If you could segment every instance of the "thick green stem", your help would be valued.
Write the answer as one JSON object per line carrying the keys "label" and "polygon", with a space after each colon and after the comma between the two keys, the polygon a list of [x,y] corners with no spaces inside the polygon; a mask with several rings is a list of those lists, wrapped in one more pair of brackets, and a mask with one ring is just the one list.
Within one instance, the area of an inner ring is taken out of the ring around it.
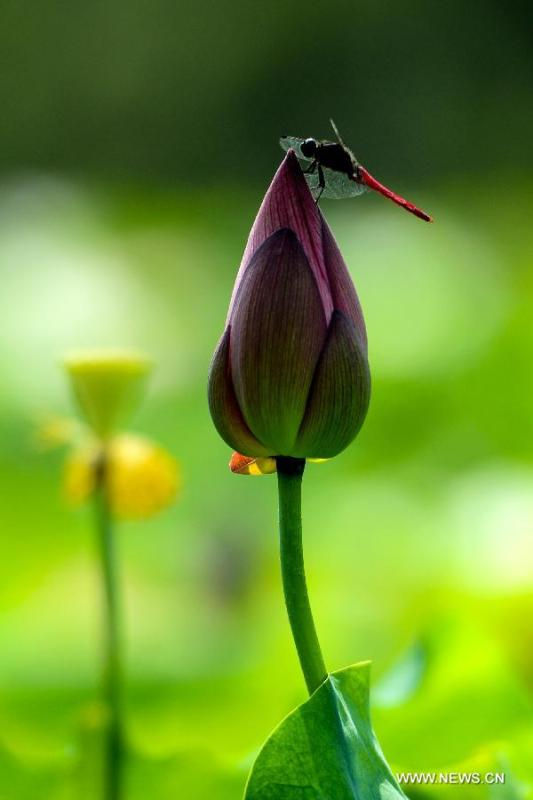
{"label": "thick green stem", "polygon": [[104,770],[104,800],[120,800],[122,793],[123,726],[122,719],[122,700],[121,695],[122,677],[117,570],[112,515],[109,502],[107,460],[104,451],[96,468],[96,489],[95,496],[97,532],[101,563],[104,606],[104,652],[103,693],[108,717],[105,735]]}
{"label": "thick green stem", "polygon": [[279,500],[280,549],[282,575],[285,601],[292,632],[307,687],[311,695],[327,677],[327,672],[316,633],[308,596],[305,574],[302,539],[301,506],[301,483],[306,460],[286,457],[277,457],[277,465]]}

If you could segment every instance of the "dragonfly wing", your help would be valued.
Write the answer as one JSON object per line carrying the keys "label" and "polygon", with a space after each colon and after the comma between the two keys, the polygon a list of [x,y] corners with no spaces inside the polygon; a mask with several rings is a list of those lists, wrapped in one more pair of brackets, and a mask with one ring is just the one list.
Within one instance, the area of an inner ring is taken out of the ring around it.
{"label": "dragonfly wing", "polygon": [[314,159],[304,156],[301,150],[301,146],[305,140],[301,138],[288,136],[283,136],[285,137],[281,137],[279,141],[282,148],[286,151],[290,150],[290,149],[294,150],[298,159],[310,162]]}
{"label": "dragonfly wing", "polygon": [[304,173],[308,185],[314,197],[316,198],[320,192],[319,181],[317,170],[316,169],[311,173]]}
{"label": "dragonfly wing", "polygon": [[312,193],[315,198],[319,196],[330,199],[344,199],[357,196],[365,192],[367,187],[352,181],[344,174],[323,167],[325,183],[325,188],[321,191],[319,176],[316,169],[311,173],[305,173],[305,178]]}
{"label": "dragonfly wing", "polygon": [[[366,191],[366,187],[350,179],[348,175],[342,172],[337,171],[324,168],[325,188],[321,196],[330,199],[342,199],[354,197],[361,195]],[[316,180],[318,186],[318,176]]]}

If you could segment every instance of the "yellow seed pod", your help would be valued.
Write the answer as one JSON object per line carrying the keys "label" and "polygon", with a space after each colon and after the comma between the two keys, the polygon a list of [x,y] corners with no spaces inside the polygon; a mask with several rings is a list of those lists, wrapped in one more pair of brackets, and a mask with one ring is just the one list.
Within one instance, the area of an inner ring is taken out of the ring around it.
{"label": "yellow seed pod", "polygon": [[[145,518],[153,515],[167,506],[174,500],[180,485],[179,469],[177,463],[169,453],[158,445],[146,438],[130,434],[122,434],[111,439],[107,448],[107,475],[109,496],[113,513],[122,518]],[[90,444],[73,451],[66,464],[64,486],[67,498],[75,505],[87,500],[95,488],[94,464],[99,454],[98,445]]]}
{"label": "yellow seed pod", "polygon": [[71,353],[64,358],[64,365],[70,378],[75,398],[85,421],[100,439],[109,439],[115,431],[135,409],[143,394],[147,378],[151,368],[151,361],[141,353],[112,349],[110,350],[87,350]]}

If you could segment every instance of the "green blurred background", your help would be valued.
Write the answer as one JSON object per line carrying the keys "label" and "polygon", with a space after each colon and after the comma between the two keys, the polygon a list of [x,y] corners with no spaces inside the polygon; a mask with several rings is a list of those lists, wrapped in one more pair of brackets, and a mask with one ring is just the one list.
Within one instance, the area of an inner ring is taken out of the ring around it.
{"label": "green blurred background", "polygon": [[100,594],[89,510],[69,510],[61,496],[62,452],[44,453],[35,445],[34,428],[44,415],[74,413],[58,358],[76,346],[116,345],[142,347],[158,362],[149,395],[131,427],[162,442],[182,464],[183,490],[176,505],[150,521],[120,524],[119,539],[127,630],[128,722],[132,746],[128,798],[238,799],[252,758],[274,725],[306,696],[283,607],[277,558],[275,478],[236,478],[226,467],[230,453],[211,425],[205,398],[208,363],[222,327],[240,256],[258,205],[282,154],[276,142],[280,134],[327,136],[330,115],[369,171],[435,215],[435,225],[424,225],[376,195],[322,206],[356,282],[368,325],[373,386],[370,414],[357,442],[331,463],[308,466],[304,488],[305,540],[311,596],[327,662],[332,670],[361,659],[373,659],[372,713],[377,734],[392,766],[406,770],[495,769],[506,772],[505,787],[436,787],[416,793],[502,798],[531,797],[533,656],[531,567],[533,514],[532,412],[533,291],[532,32],[529,2],[451,2],[210,3],[122,0],[90,3],[4,1],[0,13],[0,270],[1,456],[0,529],[0,797],[10,800],[97,798]]}

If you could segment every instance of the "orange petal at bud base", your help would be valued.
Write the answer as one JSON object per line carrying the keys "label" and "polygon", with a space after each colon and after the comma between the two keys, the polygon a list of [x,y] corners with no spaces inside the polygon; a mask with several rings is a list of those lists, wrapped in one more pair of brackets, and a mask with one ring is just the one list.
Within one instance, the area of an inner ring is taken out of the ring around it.
{"label": "orange petal at bud base", "polygon": [[272,457],[251,457],[245,456],[235,451],[231,457],[229,464],[230,469],[234,474],[245,475],[259,476],[267,474],[271,474],[276,472],[276,460]]}

